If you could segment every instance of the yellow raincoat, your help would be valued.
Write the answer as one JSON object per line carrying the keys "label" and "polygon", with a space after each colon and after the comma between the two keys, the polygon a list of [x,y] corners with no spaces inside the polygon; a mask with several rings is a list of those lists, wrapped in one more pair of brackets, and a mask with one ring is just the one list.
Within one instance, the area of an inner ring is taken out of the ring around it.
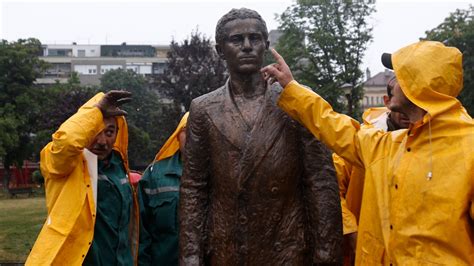
{"label": "yellow raincoat", "polygon": [[[42,174],[45,178],[46,198],[48,217],[26,261],[26,265],[81,265],[88,252],[93,238],[96,208],[97,178],[94,182],[94,175],[97,175],[97,158],[85,149],[104,128],[102,112],[96,107],[92,107],[103,97],[104,93],[99,93],[86,103],[53,134],[53,139],[41,152],[41,160],[40,165]],[[128,145],[128,132],[125,117],[117,117],[118,133],[114,148],[121,155],[129,176],[127,151]],[[138,247],[138,204],[133,190],[134,197],[132,221],[130,221],[131,231],[130,238],[134,260],[137,261]]]}
{"label": "yellow raincoat", "polygon": [[190,112],[186,112],[181,119],[177,127],[173,133],[168,139],[159,151],[157,155],[155,157],[155,161],[159,161],[172,156],[179,150],[179,141],[178,136],[181,131],[186,127],[187,121]]}
{"label": "yellow raincoat", "polygon": [[[356,232],[359,218],[365,172],[362,168],[352,165],[339,156],[335,153],[333,153],[333,160],[337,176],[339,188],[343,221],[343,233],[344,235]],[[375,107],[366,110],[363,115],[363,122],[362,128],[376,128],[387,131],[387,121],[389,110],[385,107]]]}
{"label": "yellow raincoat", "polygon": [[[357,232],[363,192],[364,178],[365,173],[364,169],[349,163],[335,153],[333,153],[333,159],[338,181],[343,223],[343,234],[346,235]],[[388,130],[388,126],[387,122],[389,111],[386,107],[374,107],[366,110],[363,115],[363,123],[360,128],[372,128],[374,127],[386,131]],[[351,246],[346,244],[343,251],[344,257],[344,265],[353,265],[354,258],[354,254]]]}
{"label": "yellow raincoat", "polygon": [[392,55],[392,61],[397,78],[404,93],[410,101],[427,111],[422,120],[410,126],[409,130],[400,130],[386,133],[375,129],[360,130],[359,123],[347,116],[336,113],[326,101],[316,94],[293,81],[286,86],[279,100],[280,107],[307,127],[312,133],[345,159],[354,164],[365,168],[366,172],[359,224],[356,265],[367,265],[392,264],[399,265],[474,265],[474,206],[474,122],[456,98],[462,88],[462,56],[458,49],[445,46],[438,42],[425,42],[412,44],[399,50]]}

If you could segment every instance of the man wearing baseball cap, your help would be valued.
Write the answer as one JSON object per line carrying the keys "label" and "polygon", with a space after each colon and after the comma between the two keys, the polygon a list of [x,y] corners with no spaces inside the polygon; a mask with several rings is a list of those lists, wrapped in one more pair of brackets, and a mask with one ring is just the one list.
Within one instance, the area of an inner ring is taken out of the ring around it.
{"label": "man wearing baseball cap", "polygon": [[390,264],[401,265],[474,265],[474,152],[474,123],[456,97],[461,91],[463,82],[462,55],[458,49],[446,46],[439,42],[421,41],[402,48],[392,54],[383,54],[382,59],[384,66],[394,70],[397,79],[389,109],[405,114],[410,120],[409,129],[390,132],[383,132],[375,128],[361,130],[358,122],[347,116],[335,112],[323,98],[299,84],[293,79],[291,71],[281,56],[272,51],[278,63],[262,68],[264,78],[276,78],[284,88],[278,103],[283,110],[310,130],[314,135],[346,160],[366,170],[359,226],[356,259],[356,265]]}

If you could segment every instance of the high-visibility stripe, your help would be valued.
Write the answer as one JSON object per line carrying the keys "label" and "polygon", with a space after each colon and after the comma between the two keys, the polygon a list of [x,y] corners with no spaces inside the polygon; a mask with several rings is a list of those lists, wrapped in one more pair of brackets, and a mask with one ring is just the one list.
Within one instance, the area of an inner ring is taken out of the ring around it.
{"label": "high-visibility stripe", "polygon": [[162,187],[151,189],[146,188],[144,189],[145,193],[149,195],[153,195],[166,192],[179,192],[179,187],[177,186],[169,186],[165,187]]}

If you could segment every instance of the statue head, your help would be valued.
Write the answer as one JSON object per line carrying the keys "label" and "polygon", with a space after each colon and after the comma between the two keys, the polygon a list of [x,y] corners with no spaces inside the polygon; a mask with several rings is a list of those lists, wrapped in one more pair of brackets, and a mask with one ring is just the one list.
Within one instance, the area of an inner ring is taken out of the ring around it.
{"label": "statue head", "polygon": [[227,62],[228,69],[231,74],[253,74],[258,73],[263,64],[264,52],[269,48],[268,34],[265,22],[257,12],[246,8],[233,9],[222,17],[219,21],[216,28],[216,49],[220,57]]}
{"label": "statue head", "polygon": [[250,9],[244,8],[238,9],[233,9],[220,18],[217,24],[216,29],[215,36],[216,44],[221,44],[225,39],[227,34],[224,27],[228,22],[238,19],[248,19],[250,18],[258,20],[262,35],[264,36],[264,40],[268,42],[268,32],[267,27],[265,22],[259,14],[255,11]]}

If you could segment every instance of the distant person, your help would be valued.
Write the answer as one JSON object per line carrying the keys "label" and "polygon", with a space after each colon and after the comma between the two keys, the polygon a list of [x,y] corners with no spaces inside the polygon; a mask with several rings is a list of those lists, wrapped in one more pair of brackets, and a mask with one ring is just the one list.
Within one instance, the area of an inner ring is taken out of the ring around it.
{"label": "distant person", "polygon": [[[333,159],[338,179],[339,189],[340,194],[343,219],[344,247],[344,265],[353,265],[355,258],[358,224],[362,199],[364,178],[365,173],[363,168],[352,165],[336,154],[334,152]],[[392,77],[387,84],[387,95],[383,96],[385,107],[380,107],[370,108],[365,111],[363,115],[363,123],[362,127],[367,128],[375,127],[384,131],[390,131],[408,128],[409,124],[409,119],[404,114],[397,112],[392,112],[386,107],[390,106],[390,102],[393,96],[392,92],[396,82],[396,78]]]}
{"label": "distant person", "polygon": [[284,88],[278,103],[282,109],[307,127],[316,137],[324,142],[339,155],[352,164],[364,168],[366,172],[359,223],[356,259],[356,265],[435,265],[474,265],[474,152],[474,122],[457,98],[462,89],[463,83],[462,54],[457,48],[444,46],[441,42],[421,41],[402,48],[392,54],[384,54],[381,59],[384,66],[394,70],[397,81],[394,87],[389,109],[406,115],[410,121],[409,129],[386,132],[376,129],[361,130],[358,122],[347,116],[334,112],[329,104],[320,96],[298,84],[293,78],[290,70],[281,56],[272,51],[278,63],[263,68],[262,72],[266,78],[275,77]]}
{"label": "distant person", "polygon": [[186,113],[182,118],[173,134],[167,140],[156,156],[154,161],[145,171],[139,183],[144,208],[141,210],[142,224],[146,232],[141,232],[139,261],[139,265],[168,265],[166,266],[178,265],[178,253],[179,247],[178,243],[179,235],[178,209],[180,180],[182,175],[183,165],[184,145],[186,142],[186,134],[185,129],[189,113]]}
{"label": "distant person", "polygon": [[40,167],[45,180],[46,200],[48,216],[44,225],[27,260],[25,265],[133,265],[137,262],[138,246],[138,207],[134,191],[130,185],[127,153],[128,139],[127,125],[124,116],[126,112],[120,109],[121,104],[130,101],[131,93],[124,91],[111,91],[105,94],[99,93],[80,108],[78,112],[65,121],[53,135],[52,141],[44,147],[41,153]]}
{"label": "distant person", "polygon": [[277,107],[276,103],[281,87],[277,84],[271,86],[265,82],[259,71],[263,64],[264,54],[269,45],[266,24],[256,11],[243,8],[231,10],[218,21],[216,28],[216,49],[220,57],[226,61],[230,77],[224,86],[193,100],[191,104],[186,137],[185,164],[180,193],[180,265],[293,265],[336,264],[342,261],[342,222],[337,182],[330,151],[306,130]]}

